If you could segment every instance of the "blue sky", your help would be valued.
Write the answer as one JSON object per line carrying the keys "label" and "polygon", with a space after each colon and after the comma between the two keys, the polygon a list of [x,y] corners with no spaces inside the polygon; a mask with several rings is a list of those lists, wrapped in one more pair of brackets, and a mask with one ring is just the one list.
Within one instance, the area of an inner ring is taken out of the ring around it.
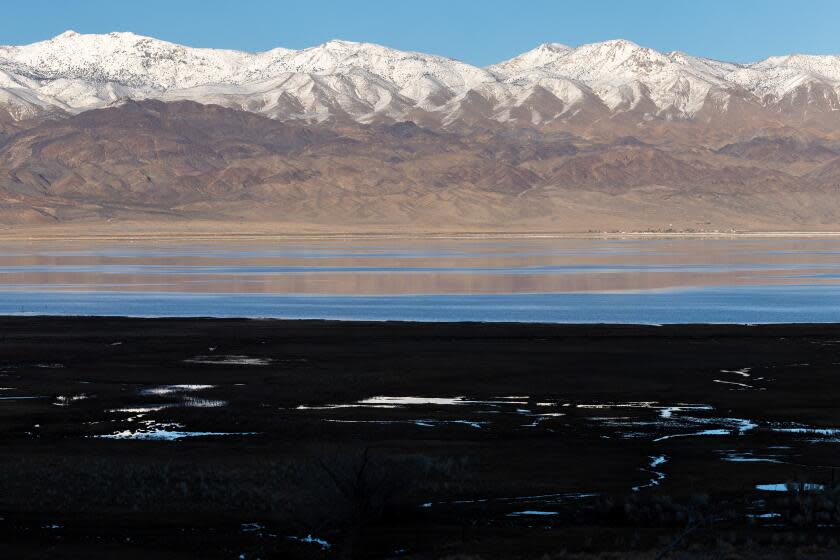
{"label": "blue sky", "polygon": [[558,42],[573,45],[622,37],[662,51],[680,50],[693,54],[735,61],[750,61],[785,53],[840,54],[840,0],[801,0],[797,2],[770,0],[575,0],[355,0],[238,0],[0,0],[3,16],[0,20],[0,44],[23,44],[48,38],[70,28],[85,34],[127,30],[189,45],[257,51],[274,47],[305,48],[333,38],[374,42],[397,48],[447,55],[481,66],[517,55],[543,42]]}

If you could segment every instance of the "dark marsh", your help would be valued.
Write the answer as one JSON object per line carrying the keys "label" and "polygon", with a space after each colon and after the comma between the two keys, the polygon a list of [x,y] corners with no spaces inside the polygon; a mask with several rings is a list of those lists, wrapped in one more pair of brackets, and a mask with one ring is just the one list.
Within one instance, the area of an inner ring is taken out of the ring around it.
{"label": "dark marsh", "polygon": [[840,325],[640,326],[501,324],[346,323],[311,321],[20,317],[0,319],[0,541],[14,558],[344,558],[649,558],[788,557],[799,553],[831,558],[838,544],[840,461]]}

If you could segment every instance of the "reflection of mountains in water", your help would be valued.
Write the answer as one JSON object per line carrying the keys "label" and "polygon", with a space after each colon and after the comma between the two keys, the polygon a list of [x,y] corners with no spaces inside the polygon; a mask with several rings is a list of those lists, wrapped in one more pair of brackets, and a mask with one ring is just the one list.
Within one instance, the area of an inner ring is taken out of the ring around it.
{"label": "reflection of mountains in water", "polygon": [[840,239],[694,240],[532,240],[458,241],[297,242],[281,247],[259,243],[225,244],[169,243],[162,246],[147,244],[48,243],[10,244],[0,248],[0,287],[17,291],[203,293],[362,296],[408,295],[545,294],[557,293],[620,292],[705,287],[812,285],[834,285],[840,270]]}

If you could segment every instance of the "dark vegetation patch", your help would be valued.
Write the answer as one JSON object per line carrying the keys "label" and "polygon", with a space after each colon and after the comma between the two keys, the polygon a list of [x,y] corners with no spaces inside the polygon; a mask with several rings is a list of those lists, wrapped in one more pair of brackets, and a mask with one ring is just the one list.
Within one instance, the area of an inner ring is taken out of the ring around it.
{"label": "dark vegetation patch", "polygon": [[[832,325],[672,327],[350,323],[216,320],[1,318],[0,339],[0,397],[40,397],[0,402],[0,539],[14,558],[332,558],[744,558],[833,557],[840,520],[840,445],[830,431],[840,426],[837,344],[840,328]],[[169,426],[180,432],[221,432],[233,435],[188,437],[177,441],[113,440],[96,437]],[[444,398],[465,397],[467,404],[403,404],[391,409],[357,405],[373,396]],[[208,355],[256,358],[262,365],[192,363],[189,359]],[[779,433],[774,426],[820,427],[824,434]],[[160,394],[148,390],[168,385],[200,385],[200,389]],[[762,388],[753,390],[714,382],[724,378]],[[786,491],[760,491],[757,486],[787,484]],[[765,462],[731,462],[725,457],[773,459]],[[706,405],[663,413],[662,406]],[[724,430],[718,435],[690,435],[708,429]],[[749,369],[750,378],[722,372]],[[756,425],[742,433],[743,420]]]}

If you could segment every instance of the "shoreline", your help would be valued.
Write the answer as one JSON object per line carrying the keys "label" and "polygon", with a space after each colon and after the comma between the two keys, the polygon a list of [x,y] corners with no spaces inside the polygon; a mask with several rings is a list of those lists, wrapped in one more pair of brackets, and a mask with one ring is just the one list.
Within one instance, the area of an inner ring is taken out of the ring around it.
{"label": "shoreline", "polygon": [[128,242],[195,241],[307,241],[404,240],[477,240],[500,239],[552,240],[571,239],[755,239],[840,238],[840,231],[806,231],[748,231],[726,232],[510,232],[428,232],[408,233],[386,232],[332,232],[314,233],[232,232],[165,232],[116,234],[112,233],[67,234],[59,233],[50,234],[37,232],[12,234],[0,230],[0,242],[81,241],[123,241]]}
{"label": "shoreline", "polygon": [[812,322],[697,322],[692,323],[570,322],[492,321],[452,320],[448,321],[420,320],[304,318],[203,316],[154,316],[111,315],[23,314],[0,314],[0,321],[31,322],[54,320],[61,322],[113,322],[170,323],[195,323],[222,324],[241,323],[245,326],[278,327],[300,326],[329,328],[364,327],[376,328],[386,326],[392,326],[402,329],[418,329],[422,330],[451,328],[455,329],[486,328],[496,331],[502,329],[536,330],[540,329],[569,331],[580,330],[622,330],[643,329],[655,332],[705,330],[801,330],[835,328],[840,329],[840,321]]}
{"label": "shoreline", "polygon": [[703,322],[681,323],[631,322],[552,322],[472,320],[425,320],[371,319],[303,318],[289,318],[265,316],[220,316],[134,315],[43,314],[22,312],[17,314],[0,313],[0,320],[47,320],[110,321],[148,321],[209,322],[234,322],[267,324],[272,323],[276,326],[287,323],[303,325],[313,324],[337,327],[380,326],[389,325],[408,328],[487,327],[516,329],[539,328],[572,330],[579,329],[640,328],[689,330],[693,329],[728,328],[740,329],[785,328],[797,329],[835,327],[840,328],[840,321],[810,322]]}

